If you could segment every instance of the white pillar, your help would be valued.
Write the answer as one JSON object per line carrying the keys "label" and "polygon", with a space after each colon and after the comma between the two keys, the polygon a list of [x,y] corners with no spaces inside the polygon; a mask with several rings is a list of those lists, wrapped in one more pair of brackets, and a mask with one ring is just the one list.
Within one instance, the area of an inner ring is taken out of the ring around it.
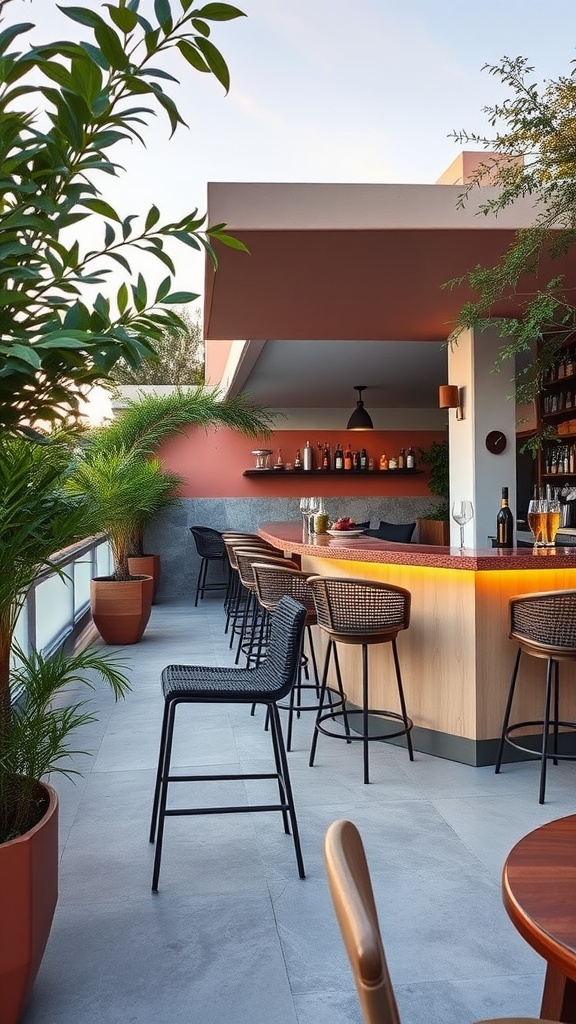
{"label": "white pillar", "polygon": [[[474,507],[474,519],[465,528],[465,546],[484,550],[491,545],[488,538],[496,534],[496,517],[500,504],[502,486],[508,486],[510,505],[516,523],[516,417],[514,373],[514,361],[510,360],[498,373],[494,369],[502,341],[496,329],[482,331],[465,331],[448,354],[448,382],[461,388],[464,419],[456,420],[456,410],[449,410],[449,455],[450,505],[454,500],[471,499]],[[485,440],[488,433],[496,429],[506,436],[506,446],[502,454],[492,454],[486,447]],[[451,519],[451,546],[459,547],[459,526]]]}

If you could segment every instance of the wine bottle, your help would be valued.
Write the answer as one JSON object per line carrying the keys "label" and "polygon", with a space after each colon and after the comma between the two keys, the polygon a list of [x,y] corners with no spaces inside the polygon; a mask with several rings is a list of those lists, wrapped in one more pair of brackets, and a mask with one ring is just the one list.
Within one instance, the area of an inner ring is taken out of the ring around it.
{"label": "wine bottle", "polygon": [[328,443],[325,443],[323,451],[322,462],[322,470],[330,470],[331,467],[330,462],[330,449]]}
{"label": "wine bottle", "polygon": [[501,507],[497,515],[496,527],[497,533],[497,546],[503,548],[511,548],[514,544],[513,535],[514,523],[513,516],[508,504],[508,488],[503,486],[502,490]]}
{"label": "wine bottle", "polygon": [[351,450],[349,444],[344,457],[344,470],[349,471],[353,469],[353,458]]}
{"label": "wine bottle", "polygon": [[344,469],[344,455],[339,443],[337,443],[336,449],[334,455],[334,469],[339,471]]}
{"label": "wine bottle", "polygon": [[360,456],[360,470],[364,471],[368,470],[369,466],[369,462],[367,452],[365,448],[362,448]]}

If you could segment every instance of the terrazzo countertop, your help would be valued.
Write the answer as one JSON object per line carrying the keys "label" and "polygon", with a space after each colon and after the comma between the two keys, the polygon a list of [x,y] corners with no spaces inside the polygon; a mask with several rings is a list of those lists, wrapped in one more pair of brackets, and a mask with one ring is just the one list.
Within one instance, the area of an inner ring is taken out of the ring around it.
{"label": "terrazzo countertop", "polygon": [[576,568],[576,547],[463,549],[417,544],[400,544],[362,535],[358,537],[335,537],[325,534],[305,536],[301,522],[271,522],[260,525],[258,532],[265,540],[292,553],[318,556],[329,559],[339,559],[387,564],[396,564],[477,571],[566,568]]}

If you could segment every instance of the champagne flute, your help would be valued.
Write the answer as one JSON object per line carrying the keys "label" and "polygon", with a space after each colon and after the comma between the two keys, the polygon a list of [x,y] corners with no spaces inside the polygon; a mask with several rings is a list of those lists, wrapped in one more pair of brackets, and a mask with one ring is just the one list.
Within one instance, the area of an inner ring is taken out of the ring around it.
{"label": "champagne flute", "polygon": [[471,501],[465,500],[463,501],[455,501],[452,506],[452,517],[460,528],[460,549],[464,550],[464,527],[473,517],[473,506]]}

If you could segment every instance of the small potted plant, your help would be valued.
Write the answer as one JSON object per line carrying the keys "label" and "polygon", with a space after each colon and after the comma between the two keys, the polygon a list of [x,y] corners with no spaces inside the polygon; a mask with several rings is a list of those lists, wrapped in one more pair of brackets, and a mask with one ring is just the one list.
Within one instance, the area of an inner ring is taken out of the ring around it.
{"label": "small potted plant", "polygon": [[131,644],[141,639],[149,618],[153,596],[153,577],[147,574],[131,575],[128,557],[138,544],[146,523],[177,498],[173,492],[180,482],[180,477],[164,472],[159,458],[144,458],[137,452],[121,448],[108,451],[88,450],[78,457],[67,484],[68,492],[85,501],[90,532],[106,534],[112,550],[113,570],[111,576],[93,579],[91,586],[92,617],[105,642],[112,644]]}
{"label": "small potted plant", "polygon": [[433,441],[427,450],[420,449],[420,457],[422,462],[429,466],[428,488],[432,494],[440,499],[433,512],[419,520],[419,537],[421,543],[425,543],[445,545],[449,545],[449,450],[448,439],[441,441]]}

